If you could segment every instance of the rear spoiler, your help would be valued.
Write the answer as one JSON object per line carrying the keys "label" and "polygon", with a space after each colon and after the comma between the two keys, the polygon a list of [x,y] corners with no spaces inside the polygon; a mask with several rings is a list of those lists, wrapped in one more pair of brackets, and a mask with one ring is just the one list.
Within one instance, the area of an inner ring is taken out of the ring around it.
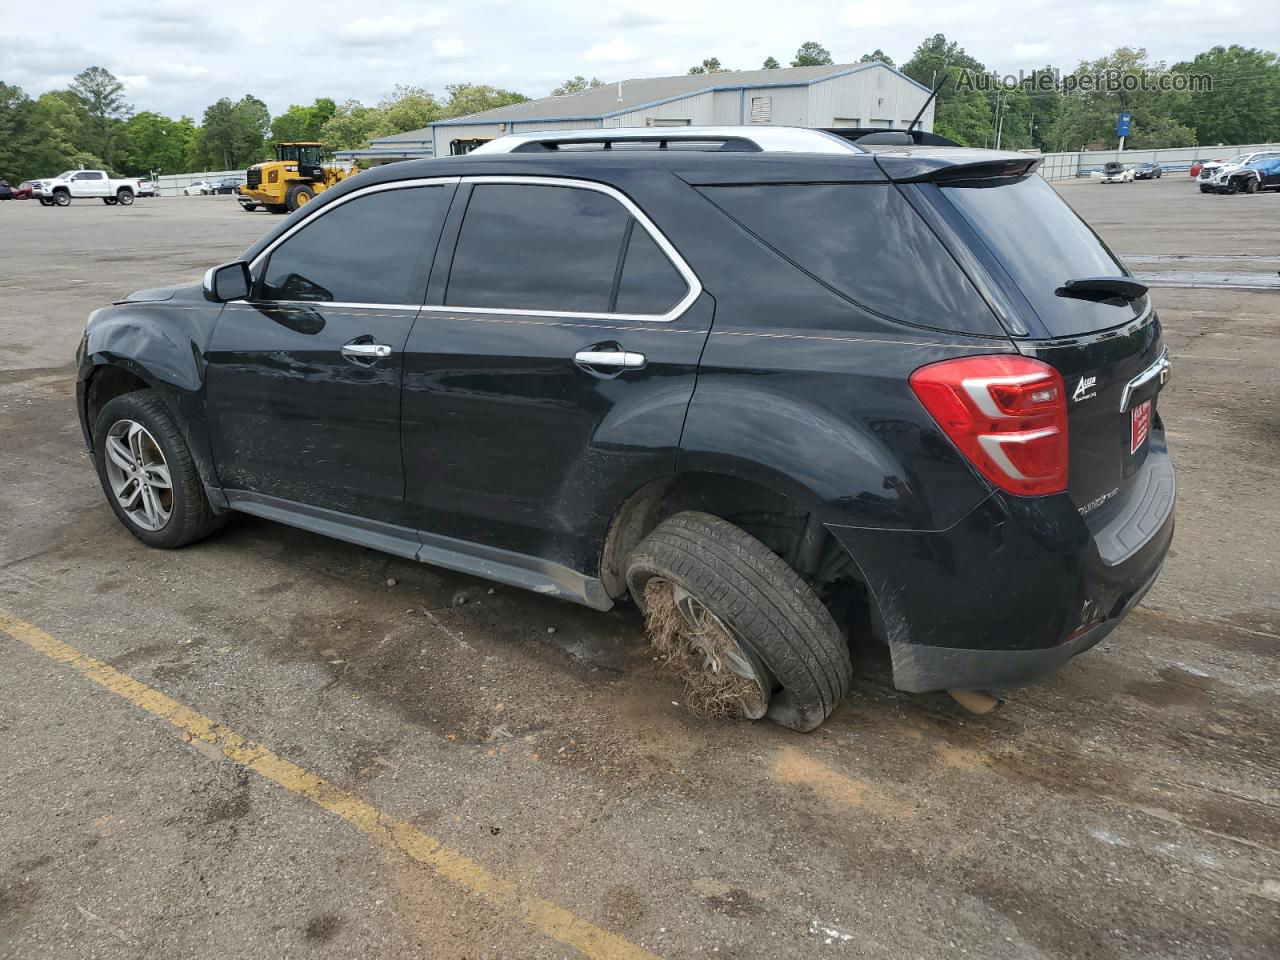
{"label": "rear spoiler", "polygon": [[930,182],[948,186],[993,186],[1020,181],[1034,173],[1043,160],[1039,157],[998,155],[976,158],[968,162],[955,162],[960,158],[941,152],[937,154],[921,153],[876,153],[876,161],[889,178],[896,182]]}

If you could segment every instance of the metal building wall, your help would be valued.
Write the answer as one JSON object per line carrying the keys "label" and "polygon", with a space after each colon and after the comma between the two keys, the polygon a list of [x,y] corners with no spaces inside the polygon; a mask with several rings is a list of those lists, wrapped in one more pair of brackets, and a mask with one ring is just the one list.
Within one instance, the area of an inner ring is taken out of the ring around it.
{"label": "metal building wall", "polygon": [[715,123],[714,93],[708,91],[681,98],[662,104],[629,112],[618,116],[605,118],[603,123],[604,127],[646,127],[646,119],[673,119],[689,120],[691,125],[711,125]]}
{"label": "metal building wall", "polygon": [[[893,127],[903,130],[928,98],[928,91],[886,70],[878,69],[862,71],[817,82],[808,88],[808,125],[815,127],[832,127],[837,119],[858,119],[861,126],[871,126],[873,120],[888,120]],[[921,119],[921,127],[928,132],[933,130],[933,103]]]}

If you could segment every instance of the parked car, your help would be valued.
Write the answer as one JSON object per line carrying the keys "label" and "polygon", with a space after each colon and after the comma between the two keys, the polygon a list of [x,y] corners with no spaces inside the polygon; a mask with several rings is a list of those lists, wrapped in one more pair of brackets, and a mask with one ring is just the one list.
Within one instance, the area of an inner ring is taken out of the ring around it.
{"label": "parked car", "polygon": [[1163,171],[1162,168],[1158,163],[1152,162],[1144,162],[1136,165],[1133,169],[1135,180],[1152,179],[1161,179]]}
{"label": "parked car", "polygon": [[648,615],[653,642],[723,706],[805,731],[822,722],[851,685],[850,634],[886,643],[896,686],[906,691],[1006,689],[1044,677],[1109,634],[1154,583],[1173,536],[1174,477],[1158,403],[1170,362],[1148,291],[1036,172],[1038,157],[928,145],[861,147],[817,131],[764,127],[586,130],[507,136],[467,155],[381,166],[326,191],[196,286],[144,290],[91,314],[78,350],[77,408],[108,505],[131,535],[151,547],[176,548],[211,534],[229,511],[241,511],[605,610],[629,597]]}
{"label": "parked car", "polygon": [[45,206],[67,206],[75,199],[100,199],[106,205],[131,205],[140,188],[140,181],[136,178],[112,178],[105,170],[74,170],[65,172],[54,178],[37,180],[32,194]]}
{"label": "parked car", "polygon": [[244,178],[232,177],[228,177],[220,180],[215,184],[210,192],[216,194],[237,194],[239,186],[245,182]]}
{"label": "parked car", "polygon": [[1198,179],[1201,192],[1205,193],[1214,192],[1221,192],[1213,181],[1221,175],[1245,166],[1253,161],[1276,156],[1280,156],[1280,151],[1262,151],[1246,154],[1241,154],[1226,160],[1214,161],[1203,164],[1198,175]]}
{"label": "parked car", "polygon": [[0,200],[10,200],[15,198],[15,192],[8,182],[4,180],[0,180]]}
{"label": "parked car", "polygon": [[213,192],[214,186],[213,182],[202,180],[198,180],[182,188],[181,192],[183,196],[207,195]]}
{"label": "parked car", "polygon": [[1280,155],[1257,159],[1242,167],[1223,169],[1209,182],[1214,192],[1227,194],[1246,193],[1255,193],[1263,190],[1280,188]]}
{"label": "parked car", "polygon": [[1210,162],[1202,159],[1194,159],[1189,169],[1189,175],[1193,178],[1197,178],[1204,164]]}
{"label": "parked car", "polygon": [[21,182],[14,190],[14,199],[29,199],[32,197],[37,181],[29,180]]}
{"label": "parked car", "polygon": [[1121,183],[1132,182],[1135,178],[1135,172],[1132,167],[1128,167],[1121,163],[1112,161],[1105,163],[1101,176],[1101,183]]}

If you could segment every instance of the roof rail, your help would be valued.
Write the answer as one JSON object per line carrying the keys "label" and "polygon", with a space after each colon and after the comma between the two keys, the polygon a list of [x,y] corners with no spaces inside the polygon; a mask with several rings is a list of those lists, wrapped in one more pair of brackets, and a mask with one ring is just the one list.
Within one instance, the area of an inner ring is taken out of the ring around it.
{"label": "roof rail", "polygon": [[473,150],[470,155],[625,149],[699,149],[724,152],[741,152],[843,154],[866,152],[850,142],[820,130],[779,126],[686,126],[682,127],[606,128],[547,131],[513,134],[495,139]]}

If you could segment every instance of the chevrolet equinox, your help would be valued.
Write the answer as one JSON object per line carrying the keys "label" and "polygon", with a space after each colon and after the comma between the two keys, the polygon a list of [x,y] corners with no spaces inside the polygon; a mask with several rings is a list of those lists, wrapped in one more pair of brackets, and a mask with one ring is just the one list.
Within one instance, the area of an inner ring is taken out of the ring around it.
{"label": "chevrolet equinox", "polygon": [[233,510],[606,610],[629,596],[641,609],[657,650],[684,665],[685,680],[704,706],[809,731],[828,716],[851,684],[851,623],[889,647],[894,686],[906,691],[998,691],[1044,677],[1106,636],[1153,585],[1173,536],[1174,477],[1157,403],[1170,363],[1148,291],[1021,155],[870,137],[864,144],[810,129],[745,128],[562,131],[504,137],[467,156],[400,163],[370,170],[320,195],[198,286],[140,291],[91,314],[78,354],[77,410],[109,505],[142,543],[172,549],[206,536]]}

